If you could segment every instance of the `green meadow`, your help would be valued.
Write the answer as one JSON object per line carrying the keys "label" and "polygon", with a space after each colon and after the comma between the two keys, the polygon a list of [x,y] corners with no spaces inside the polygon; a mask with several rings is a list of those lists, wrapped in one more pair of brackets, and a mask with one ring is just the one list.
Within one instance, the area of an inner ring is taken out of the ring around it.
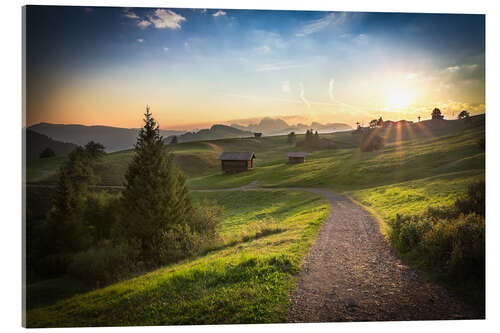
{"label": "green meadow", "polygon": [[[32,308],[28,313],[28,326],[151,325],[173,324],[286,322],[287,296],[293,288],[300,265],[329,210],[326,201],[308,192],[274,190],[267,191],[191,192],[195,201],[212,199],[225,208],[221,236],[221,246],[202,256],[169,266],[90,292],[75,283],[56,280],[37,282],[62,287],[48,296],[37,283],[26,286],[32,293]],[[205,189],[236,188],[254,182],[261,187],[316,187],[327,188],[353,198],[382,219],[386,224],[398,214],[419,215],[429,206],[446,207],[466,191],[468,184],[485,178],[485,153],[479,142],[485,138],[485,115],[472,117],[468,124],[461,121],[447,121],[444,127],[429,121],[411,125],[381,129],[379,134],[385,138],[385,148],[375,152],[360,152],[359,136],[348,132],[321,134],[322,138],[332,140],[336,145],[335,149],[310,151],[305,164],[288,164],[285,153],[299,150],[287,143],[287,136],[219,140],[171,145],[176,164],[186,173],[190,190]],[[98,167],[99,185],[122,185],[126,168],[133,155],[132,150],[107,154]],[[237,174],[222,174],[217,156],[222,151],[254,151],[256,156],[253,170]],[[27,169],[28,183],[54,183],[58,167],[64,157],[33,162]],[[67,291],[75,290],[81,294],[73,296]],[[303,141],[303,135],[297,135],[297,142]]]}
{"label": "green meadow", "polygon": [[[156,270],[110,286],[84,293],[84,289],[78,289],[79,294],[69,297],[66,288],[75,282],[64,278],[32,284],[28,288],[34,306],[27,313],[28,327],[67,326],[105,326],[226,323],[269,323],[286,321],[288,308],[288,294],[292,290],[299,267],[322,223],[329,214],[329,207],[326,201],[314,194],[305,191],[269,191],[193,193],[195,201],[214,200],[225,207],[221,236],[223,240],[222,245],[204,255]],[[57,290],[57,285],[63,286],[61,290]]]}

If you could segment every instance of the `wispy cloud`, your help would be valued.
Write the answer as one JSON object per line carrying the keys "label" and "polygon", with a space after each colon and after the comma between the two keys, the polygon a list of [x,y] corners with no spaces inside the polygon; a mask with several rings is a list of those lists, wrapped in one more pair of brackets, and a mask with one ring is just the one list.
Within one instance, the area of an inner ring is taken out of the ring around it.
{"label": "wispy cloud", "polygon": [[124,12],[124,16],[127,18],[132,19],[139,19],[141,18],[134,13],[135,12],[129,11],[128,10]]}
{"label": "wispy cloud", "polygon": [[150,22],[158,29],[163,29],[167,28],[175,30],[181,28],[181,22],[186,21],[186,18],[170,10],[160,9],[156,9],[153,15],[148,16]]}
{"label": "wispy cloud", "polygon": [[305,65],[306,64],[286,63],[276,63],[272,64],[266,64],[258,66],[255,70],[257,72],[273,71],[284,70],[294,68],[304,67]]}
{"label": "wispy cloud", "polygon": [[281,98],[271,97],[265,97],[248,95],[236,94],[224,94],[224,96],[230,97],[239,98],[260,102],[276,101],[280,102],[293,104],[297,104],[301,103],[300,101],[292,99]]}
{"label": "wispy cloud", "polygon": [[283,81],[281,87],[282,92],[285,93],[290,93],[291,89],[290,88],[290,81],[286,80],[288,81]]}
{"label": "wispy cloud", "polygon": [[143,43],[144,41],[144,39],[140,38],[139,37],[136,41],[140,43]]}
{"label": "wispy cloud", "polygon": [[144,29],[151,25],[152,23],[146,20],[142,20],[137,23],[137,24],[139,28]]}
{"label": "wispy cloud", "polygon": [[169,50],[169,48],[168,47],[164,47],[163,50],[164,52],[168,52]]}
{"label": "wispy cloud", "polygon": [[266,54],[270,52],[271,52],[271,47],[267,46],[269,45],[264,45],[259,47],[258,47],[254,49],[257,54],[261,55]]}
{"label": "wispy cloud", "polygon": [[451,72],[455,72],[461,69],[461,67],[459,66],[450,66],[452,67],[448,67],[447,66],[446,71]]}
{"label": "wispy cloud", "polygon": [[329,97],[331,101],[332,101],[336,100],[334,98],[334,85],[335,81],[334,78],[331,78],[329,81],[329,90],[328,88],[329,93]]}
{"label": "wispy cloud", "polygon": [[347,13],[329,13],[320,19],[314,20],[308,23],[303,26],[299,30],[295,35],[298,37],[302,37],[322,30],[330,26],[335,26],[340,25],[346,22],[347,18]]}
{"label": "wispy cloud", "polygon": [[310,108],[310,104],[308,100],[305,97],[305,93],[304,86],[302,82],[299,83],[300,94],[299,92],[299,97],[307,108]]}
{"label": "wispy cloud", "polygon": [[221,16],[225,16],[226,14],[227,13],[221,10],[216,11],[218,12],[212,14],[212,16],[216,17]]}

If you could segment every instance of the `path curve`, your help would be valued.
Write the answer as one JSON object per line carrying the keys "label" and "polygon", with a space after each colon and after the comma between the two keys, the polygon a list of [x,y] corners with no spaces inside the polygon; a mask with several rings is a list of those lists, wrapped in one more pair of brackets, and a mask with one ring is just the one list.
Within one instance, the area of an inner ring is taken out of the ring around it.
{"label": "path curve", "polygon": [[200,190],[206,192],[244,190],[298,190],[312,192],[321,196],[329,201],[331,212],[325,221],[307,256],[302,265],[302,270],[298,278],[296,288],[290,296],[289,322],[371,321],[468,319],[479,318],[473,311],[442,288],[429,281],[423,272],[408,266],[398,258],[380,232],[378,222],[365,210],[345,197],[326,189],[312,188],[259,188],[255,182],[243,187],[211,190]]}

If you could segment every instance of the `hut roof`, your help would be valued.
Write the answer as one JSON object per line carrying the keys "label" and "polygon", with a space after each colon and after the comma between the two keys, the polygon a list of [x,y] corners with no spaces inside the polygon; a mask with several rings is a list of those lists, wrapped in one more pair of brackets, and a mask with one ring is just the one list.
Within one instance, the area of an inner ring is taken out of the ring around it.
{"label": "hut roof", "polygon": [[256,157],[255,156],[253,152],[223,152],[219,155],[218,159],[221,160],[247,160],[247,161],[252,159]]}
{"label": "hut roof", "polygon": [[305,152],[290,152],[286,153],[287,157],[303,157],[303,158],[307,157],[307,153]]}

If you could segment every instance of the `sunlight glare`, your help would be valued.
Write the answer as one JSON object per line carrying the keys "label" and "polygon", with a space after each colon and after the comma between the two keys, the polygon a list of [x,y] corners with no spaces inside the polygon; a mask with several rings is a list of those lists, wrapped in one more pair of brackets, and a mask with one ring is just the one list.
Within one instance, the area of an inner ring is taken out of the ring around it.
{"label": "sunlight glare", "polygon": [[400,109],[398,110],[404,109],[410,105],[413,99],[409,91],[401,89],[393,89],[389,94],[386,101],[387,106],[392,109]]}

